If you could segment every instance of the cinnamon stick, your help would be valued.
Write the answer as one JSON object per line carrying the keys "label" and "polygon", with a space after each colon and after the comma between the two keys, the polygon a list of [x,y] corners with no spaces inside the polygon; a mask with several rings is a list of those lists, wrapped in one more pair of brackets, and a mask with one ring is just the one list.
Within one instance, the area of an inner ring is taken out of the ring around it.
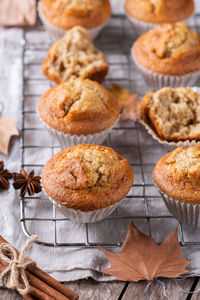
{"label": "cinnamon stick", "polygon": [[[57,299],[50,296],[49,295],[44,293],[36,288],[31,286],[31,291],[29,295],[28,296],[30,295],[32,298],[30,299],[45,300],[53,300]],[[27,295],[22,295],[22,297],[26,300]]]}
{"label": "cinnamon stick", "polygon": [[22,297],[26,300],[34,300],[34,299],[31,295],[27,294],[29,295],[25,295]]}
{"label": "cinnamon stick", "polygon": [[[39,279],[33,275],[26,271],[26,274],[29,282],[31,286],[32,287],[33,287],[40,290],[40,291],[53,298],[53,299],[60,300],[70,300],[70,299],[48,285],[44,282]],[[44,300],[50,300],[50,298],[46,299]],[[33,294],[32,291],[31,294]]]}
{"label": "cinnamon stick", "polygon": [[[72,300],[76,300],[80,297],[79,296],[53,278],[37,267],[36,266],[32,266],[32,267],[27,268],[26,274],[29,280],[32,289],[30,295],[23,296],[25,300],[30,300],[35,298],[36,296],[36,299],[43,300],[68,300],[66,299]],[[7,265],[4,261],[0,260],[0,273],[5,269]],[[4,243],[8,243],[0,234],[0,244]],[[33,298],[31,297],[33,294]],[[19,253],[18,249],[17,252]]]}
{"label": "cinnamon stick", "polygon": [[34,275],[41,280],[47,284],[51,287],[55,289],[59,292],[67,297],[71,300],[77,300],[79,296],[73,292],[68,288],[66,287],[62,284],[50,276],[42,270],[37,267],[36,267],[32,266],[34,267],[29,267],[28,270],[30,273]]}

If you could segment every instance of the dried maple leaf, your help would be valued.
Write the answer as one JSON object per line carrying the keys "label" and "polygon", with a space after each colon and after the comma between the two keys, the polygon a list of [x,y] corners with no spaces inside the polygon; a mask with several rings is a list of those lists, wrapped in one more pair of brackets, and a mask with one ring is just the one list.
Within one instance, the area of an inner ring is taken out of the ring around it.
{"label": "dried maple leaf", "polygon": [[11,118],[2,118],[4,119],[0,119],[0,137],[1,135],[0,142],[0,152],[7,155],[8,153],[8,148],[11,137],[15,135],[16,136],[20,135],[19,134],[18,130],[16,128],[16,120],[15,120]]}
{"label": "dried maple leaf", "polygon": [[110,91],[116,98],[117,99],[121,109],[120,121],[124,121],[129,119],[135,121],[138,119],[138,115],[140,103],[140,99],[137,95],[130,92],[130,91],[115,84],[113,84],[112,89],[111,87]]}
{"label": "dried maple leaf", "polygon": [[34,25],[36,20],[36,0],[1,0],[0,11],[0,25],[3,26],[17,26],[30,25]]}
{"label": "dried maple leaf", "polygon": [[131,223],[125,240],[121,248],[121,254],[118,255],[102,249],[103,252],[111,264],[111,267],[101,272],[114,276],[119,280],[137,282],[141,280],[147,280],[152,282],[153,278],[161,277],[174,278],[180,275],[189,272],[184,268],[192,261],[184,259],[178,239],[177,228],[165,239],[161,245],[159,245],[150,237],[141,232]]}

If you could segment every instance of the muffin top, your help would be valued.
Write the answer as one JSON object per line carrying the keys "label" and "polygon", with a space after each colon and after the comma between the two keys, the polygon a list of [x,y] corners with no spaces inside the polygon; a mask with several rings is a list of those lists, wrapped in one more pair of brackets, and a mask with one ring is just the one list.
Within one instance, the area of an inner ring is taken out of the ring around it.
{"label": "muffin top", "polygon": [[191,146],[186,148],[180,147],[162,157],[157,163],[154,170],[154,178],[155,182],[159,188],[169,196],[176,199],[184,202],[200,204],[200,188],[199,184],[200,180],[200,146]]}
{"label": "muffin top", "polygon": [[80,25],[86,28],[91,28],[96,27],[107,21],[111,14],[111,8],[109,0],[42,0],[41,3],[42,12],[49,22],[58,27],[64,29],[69,29],[76,25]]}
{"label": "muffin top", "polygon": [[71,81],[77,78],[89,78],[101,82],[104,78],[108,72],[109,66],[106,62],[105,58],[103,53],[96,48],[93,44],[89,35],[83,27],[79,26],[75,26],[65,34],[62,38],[52,45],[48,52],[47,57],[43,63],[42,68],[44,74],[48,78],[58,84],[64,82]]}
{"label": "muffin top", "polygon": [[45,165],[42,172],[42,182],[45,192],[52,198],[59,203],[69,208],[78,209],[82,211],[89,211],[98,210],[113,204],[123,199],[129,191],[133,182],[133,172],[131,167],[127,160],[122,157],[111,148],[93,145],[79,145],[67,149],[60,152],[51,158]]}
{"label": "muffin top", "polygon": [[183,20],[189,17],[192,13],[194,9],[194,1],[192,0],[136,0],[126,0],[125,4],[125,8],[128,14],[133,17],[139,20],[151,23],[176,22]]}
{"label": "muffin top", "polygon": [[200,70],[200,35],[196,31],[192,30],[184,23],[174,23],[170,24],[164,24],[156,27],[155,29],[151,30],[140,37],[134,44],[133,53],[135,57],[136,61],[144,67],[154,72],[171,75],[184,75],[184,74]]}
{"label": "muffin top", "polygon": [[119,116],[119,106],[117,101],[113,95],[102,86],[96,82],[87,79],[87,80],[78,79],[68,83],[63,83],[48,90],[40,99],[38,106],[38,111],[41,119],[51,127],[60,131],[74,135],[86,135],[100,132],[107,129],[113,125]]}
{"label": "muffin top", "polygon": [[152,92],[144,96],[140,109],[140,119],[150,126],[156,133],[160,138],[168,141],[193,140],[200,140],[200,97],[199,93],[189,88],[182,87],[174,88],[169,87],[165,87],[155,92]]}

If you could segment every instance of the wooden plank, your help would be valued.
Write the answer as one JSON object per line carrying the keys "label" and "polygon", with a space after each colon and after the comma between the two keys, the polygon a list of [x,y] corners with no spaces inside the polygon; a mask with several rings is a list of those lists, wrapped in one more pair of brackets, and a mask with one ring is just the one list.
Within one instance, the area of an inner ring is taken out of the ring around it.
{"label": "wooden plank", "polygon": [[[75,292],[79,294],[81,300],[116,300],[118,299],[125,284],[124,282],[116,281],[112,282],[98,283],[91,279],[86,280],[81,280],[74,282],[69,282],[64,284]],[[166,293],[170,300],[181,300],[186,299],[187,295],[187,291],[189,291],[193,283],[194,279],[190,278],[178,282],[179,288],[176,284],[173,279],[160,279],[165,285]],[[130,283],[122,299],[123,300],[137,299],[138,300],[156,300],[155,293],[151,290],[150,286],[145,294],[144,293],[147,286],[147,282],[143,282],[135,283]],[[1,288],[0,291],[0,300],[20,300],[23,298],[14,291]],[[162,300],[163,294],[163,288],[160,283],[156,283],[155,285]],[[200,300],[200,293],[192,295],[191,300]],[[195,290],[200,289],[200,281]],[[181,289],[185,290],[186,292],[182,291]]]}
{"label": "wooden plank", "polygon": [[87,279],[89,280],[81,280],[74,282],[69,282],[65,284],[70,288],[70,289],[78,294],[80,298],[80,300],[114,300],[118,299],[125,284],[124,282],[117,281],[107,282],[101,283],[103,282],[97,282],[91,279]]}
{"label": "wooden plank", "polygon": [[[187,291],[189,291],[193,283],[194,279],[195,278],[188,278],[177,282],[178,283],[178,287],[177,285],[173,279],[163,279],[159,280],[165,285],[165,292],[167,296],[168,296],[170,300],[181,300],[186,299],[187,295]],[[151,287],[148,288],[146,292],[144,292],[146,288],[148,283],[146,282],[141,282],[137,283],[130,283],[122,299],[125,300],[135,299],[140,300],[153,300],[157,299],[155,293]],[[163,286],[158,282],[156,282],[155,287],[158,292],[161,299],[164,299],[164,290]],[[183,291],[182,290],[186,290],[186,293]],[[165,297],[166,300],[168,298],[166,297]]]}
{"label": "wooden plank", "polygon": [[200,300],[200,279],[197,285],[191,298],[191,300]]}
{"label": "wooden plank", "polygon": [[[91,279],[87,279],[89,280],[81,280],[74,282],[70,282],[64,283],[65,285],[75,292],[80,295],[80,300],[114,300],[118,299],[123,288],[125,284],[124,282],[115,281],[113,282],[98,283]],[[12,290],[1,288],[0,291],[0,300],[21,300],[22,298],[18,293]]]}
{"label": "wooden plank", "polygon": [[18,293],[13,290],[5,289],[6,288],[1,288],[0,291],[0,299],[3,300],[21,300],[22,298]]}

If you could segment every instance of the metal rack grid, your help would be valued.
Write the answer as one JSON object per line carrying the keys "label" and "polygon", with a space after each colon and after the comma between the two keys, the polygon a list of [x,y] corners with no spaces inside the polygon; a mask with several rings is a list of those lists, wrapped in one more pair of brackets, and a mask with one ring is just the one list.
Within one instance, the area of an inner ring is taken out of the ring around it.
{"label": "metal rack grid", "polygon": [[[128,224],[132,220],[137,223],[137,220],[142,220],[145,224],[146,232],[150,235],[157,236],[156,229],[162,223],[164,228],[165,222],[175,224],[175,220],[161,204],[163,203],[153,184],[152,171],[156,161],[168,151],[166,149],[151,138],[140,124],[129,121],[128,122],[120,123],[114,128],[108,137],[105,145],[113,147],[117,151],[128,159],[132,166],[135,174],[135,181],[132,189],[126,199],[127,203],[132,203],[133,211],[118,208],[110,217],[100,222],[102,226],[107,226],[108,222],[114,226],[118,225],[118,229],[123,228],[125,222],[125,228],[122,233],[119,229],[113,241],[100,241],[102,240],[91,241],[90,236],[90,232],[96,229],[97,224],[83,224],[81,230],[84,228],[85,235],[83,241],[69,240],[62,240],[58,238],[59,233],[60,223],[64,223],[70,234],[70,221],[60,215],[56,209],[48,200],[46,196],[42,193],[33,197],[24,197],[20,202],[21,219],[20,220],[23,232],[28,237],[32,234],[40,234],[34,230],[32,225],[42,223],[41,227],[44,231],[43,237],[45,237],[45,230],[53,230],[51,241],[41,237],[37,243],[48,246],[88,247],[103,246],[120,246],[124,238]],[[45,131],[37,118],[36,105],[37,101],[43,92],[51,87],[51,83],[42,75],[41,68],[41,64],[52,42],[39,21],[33,29],[25,28],[22,43],[22,49],[23,97],[21,115],[21,136],[20,140],[21,156],[21,166],[27,169],[34,169],[36,173],[40,173],[45,161],[39,162],[37,160],[40,156],[41,151],[47,154],[45,157],[46,161],[57,152],[61,149],[49,138],[48,142],[45,142],[45,138],[49,135]],[[113,16],[107,26],[95,42],[97,48],[103,50],[110,65],[110,72],[106,79],[105,86],[110,86],[113,82],[125,87],[142,96],[148,89],[141,76],[136,70],[131,60],[130,51],[132,45],[135,38],[131,27],[124,15]],[[179,223],[179,232],[180,242],[182,246],[200,246],[200,230],[198,239],[193,240],[184,238],[188,230]],[[200,15],[195,15],[191,22],[191,26],[198,30],[200,22]],[[38,203],[45,203],[45,207],[46,215],[39,216],[42,210],[42,206],[37,207]],[[30,143],[30,137],[38,136],[38,141],[35,145]],[[138,202],[143,209],[137,209]],[[45,134],[44,141],[42,135]],[[30,203],[34,203],[30,208]]]}

